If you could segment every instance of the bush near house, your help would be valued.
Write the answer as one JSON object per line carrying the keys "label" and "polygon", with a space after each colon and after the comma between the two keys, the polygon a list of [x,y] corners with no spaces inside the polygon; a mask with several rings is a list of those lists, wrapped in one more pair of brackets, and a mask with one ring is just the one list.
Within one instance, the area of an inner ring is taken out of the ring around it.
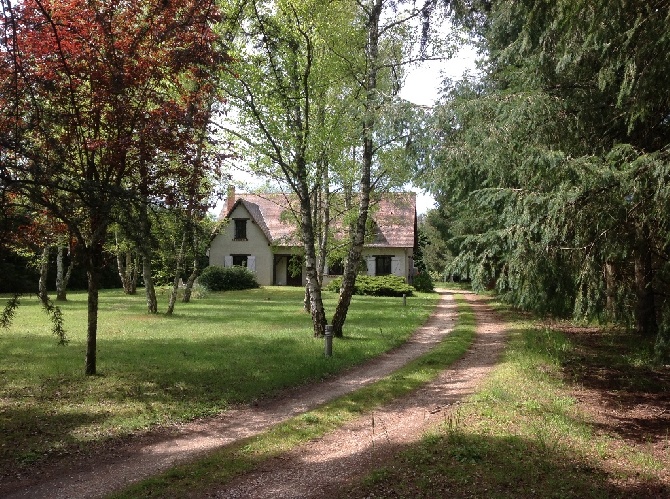
{"label": "bush near house", "polygon": [[[385,296],[398,297],[403,295],[412,296],[414,288],[406,283],[404,278],[396,275],[375,276],[357,275],[354,290],[354,295]],[[336,278],[328,284],[326,288],[328,291],[339,292],[341,284],[341,278]]]}
{"label": "bush near house", "polygon": [[230,267],[210,266],[204,269],[198,280],[199,284],[210,291],[225,291],[240,290],[258,288],[259,286],[254,273],[250,271],[245,267],[237,266]]}
{"label": "bush near house", "polygon": [[434,292],[434,285],[432,279],[430,275],[426,270],[416,275],[413,280],[412,285],[417,291],[424,292]]}

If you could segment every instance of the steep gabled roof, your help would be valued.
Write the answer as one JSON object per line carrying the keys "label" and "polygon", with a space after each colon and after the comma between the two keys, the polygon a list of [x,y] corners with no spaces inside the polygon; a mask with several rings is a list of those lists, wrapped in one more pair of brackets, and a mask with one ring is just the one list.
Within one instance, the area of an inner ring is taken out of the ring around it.
{"label": "steep gabled roof", "polygon": [[261,229],[270,243],[281,246],[292,246],[300,244],[295,224],[291,223],[291,217],[290,213],[298,208],[295,200],[291,200],[286,194],[266,194],[260,195],[243,193],[235,195],[235,203],[229,211],[225,206],[219,218],[229,218],[238,205],[243,205],[249,213],[252,219]]}
{"label": "steep gabled roof", "polygon": [[401,193],[383,193],[379,201],[372,206],[371,213],[374,229],[374,239],[365,245],[369,247],[415,247],[416,219],[416,194],[412,192],[403,192]]}
{"label": "steep gabled roof", "polygon": [[[299,209],[298,203],[294,196],[283,193],[263,194],[262,195],[241,193],[236,195],[234,203],[230,209],[224,208],[220,215],[220,219],[229,218],[237,206],[243,205],[249,213],[254,222],[259,226],[271,244],[282,246],[295,246],[301,244],[292,213],[297,213]],[[416,194],[411,192],[401,193],[382,193],[378,202],[372,204],[370,212],[374,231],[372,241],[365,245],[369,247],[397,247],[410,248],[415,246],[416,230]],[[338,220],[334,225],[340,225]]]}

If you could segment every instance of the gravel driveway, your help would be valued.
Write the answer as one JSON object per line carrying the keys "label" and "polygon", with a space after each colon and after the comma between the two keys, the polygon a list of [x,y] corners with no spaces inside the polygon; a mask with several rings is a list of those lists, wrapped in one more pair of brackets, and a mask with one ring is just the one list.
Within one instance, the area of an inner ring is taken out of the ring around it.
{"label": "gravel driveway", "polygon": [[[441,298],[435,311],[427,322],[417,330],[406,344],[372,361],[326,381],[286,391],[279,397],[250,406],[231,410],[217,417],[147,434],[110,448],[102,448],[94,454],[53,463],[0,486],[0,496],[11,498],[45,497],[56,498],[88,498],[99,497],[239,439],[261,433],[274,425],[386,376],[432,348],[453,329],[456,317],[456,307],[450,291],[440,291]],[[448,417],[449,411],[463,397],[473,392],[496,362],[503,347],[504,327],[495,317],[482,298],[470,293],[463,293],[476,312],[477,338],[469,352],[430,384],[412,394],[355,421],[317,440],[301,446],[279,459],[273,459],[260,470],[240,477],[224,488],[207,492],[206,497],[323,497],[334,494],[342,487],[383,463],[390,454],[419,439],[427,429]]]}

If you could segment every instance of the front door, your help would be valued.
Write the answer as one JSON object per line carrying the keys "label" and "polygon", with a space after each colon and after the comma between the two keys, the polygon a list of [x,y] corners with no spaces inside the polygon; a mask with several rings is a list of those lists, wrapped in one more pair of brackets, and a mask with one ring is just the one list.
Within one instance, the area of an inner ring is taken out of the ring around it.
{"label": "front door", "polygon": [[302,286],[302,272],[296,275],[292,275],[290,267],[290,265],[287,265],[287,276],[286,281],[288,286]]}
{"label": "front door", "polygon": [[274,255],[274,285],[303,286],[302,273],[302,257],[293,255]]}

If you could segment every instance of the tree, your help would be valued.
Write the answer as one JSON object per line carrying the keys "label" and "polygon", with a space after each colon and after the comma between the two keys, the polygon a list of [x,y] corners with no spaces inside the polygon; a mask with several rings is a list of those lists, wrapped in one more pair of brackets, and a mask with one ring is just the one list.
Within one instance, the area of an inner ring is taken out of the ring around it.
{"label": "tree", "polygon": [[201,128],[203,100],[211,98],[212,74],[227,61],[214,46],[216,38],[210,26],[219,18],[214,2],[183,0],[160,1],[132,0],[127,2],[68,0],[28,0],[12,5],[3,2],[0,71],[0,98],[6,111],[0,119],[0,178],[4,189],[22,194],[66,225],[76,241],[88,278],[88,312],[86,374],[95,375],[99,277],[103,261],[103,249],[110,224],[132,205],[140,209],[170,192],[172,179],[181,177],[189,166],[178,166],[161,158],[182,154],[192,141],[194,128]]}
{"label": "tree", "polygon": [[[362,250],[366,239],[366,234],[373,193],[404,184],[409,178],[412,160],[419,161],[418,151],[413,146],[413,136],[423,115],[414,106],[399,101],[397,95],[401,87],[404,67],[414,62],[446,55],[438,42],[436,54],[430,54],[428,36],[431,16],[440,3],[430,0],[417,7],[416,2],[402,2],[379,0],[357,1],[359,24],[362,35],[356,39],[363,42],[358,50],[338,54],[349,62],[350,77],[357,85],[356,99],[358,110],[356,116],[360,132],[358,139],[360,155],[360,167],[358,171],[357,202],[357,216],[351,226],[349,244],[338,302],[333,318],[334,336],[343,336],[343,328],[353,293],[356,276],[360,266]],[[416,55],[412,54],[412,48],[418,41],[421,32],[420,52]],[[351,52],[362,54],[360,58],[350,57]]]}
{"label": "tree", "polygon": [[[418,221],[419,240],[418,242],[421,253],[422,264],[426,268],[418,270],[427,271],[440,276],[446,278],[445,272],[450,261],[453,257],[448,243],[449,237],[449,228],[444,222],[444,217],[439,209],[433,209],[428,211],[425,215],[420,215]],[[415,265],[419,268],[418,264]]]}
{"label": "tree", "polygon": [[128,295],[132,295],[136,294],[140,265],[139,255],[134,244],[124,233],[123,224],[115,223],[110,226],[110,233],[108,237],[109,241],[107,251],[115,256],[116,260],[118,273],[124,293]]}
{"label": "tree", "polygon": [[324,334],[326,319],[321,296],[317,247],[317,235],[319,222],[318,205],[329,197],[324,183],[333,153],[327,149],[329,131],[336,138],[338,133],[330,117],[343,116],[337,106],[347,106],[347,96],[341,84],[340,65],[330,58],[328,48],[335,38],[349,34],[352,21],[350,3],[345,1],[325,5],[320,1],[250,1],[243,12],[246,22],[238,24],[239,28],[235,33],[235,60],[224,86],[237,118],[234,126],[227,129],[243,144],[242,155],[252,159],[252,170],[286,184],[296,197],[298,207],[294,215],[298,224],[304,251],[307,286],[315,336]]}
{"label": "tree", "polygon": [[622,320],[633,320],[640,334],[656,335],[657,355],[668,357],[668,299],[660,290],[666,288],[670,269],[668,265],[668,160],[670,93],[659,89],[670,67],[667,58],[656,56],[670,49],[666,25],[668,2],[584,2],[502,1],[479,12],[484,20],[477,25],[488,55],[482,80],[457,84],[436,114],[438,168],[427,180],[442,199],[453,206],[454,220],[459,221],[459,254],[453,266],[468,271],[477,287],[493,284],[513,304],[542,312],[585,317],[615,316]]}
{"label": "tree", "polygon": [[343,191],[347,200],[344,219],[352,222],[345,276],[338,306],[333,319],[335,335],[341,335],[360,261],[373,191],[401,185],[409,178],[408,158],[415,150],[409,137],[416,110],[396,97],[401,85],[404,64],[431,57],[425,42],[419,55],[414,56],[408,51],[421,32],[420,20],[429,18],[438,2],[430,1],[417,8],[410,2],[390,2],[382,1],[361,2],[344,0],[324,5],[310,0],[248,2],[240,12],[248,22],[232,21],[238,26],[235,68],[225,86],[235,113],[235,126],[228,129],[247,146],[241,155],[250,160],[254,172],[278,180],[289,187],[299,202],[298,220],[305,253],[307,281],[306,300],[313,315],[316,334],[322,334],[325,323],[320,296],[320,281],[329,245],[332,193]]}
{"label": "tree", "polygon": [[[67,290],[74,266],[75,261],[68,234],[67,236],[62,236],[58,239],[56,247],[56,297],[57,301],[67,301]],[[69,256],[69,262],[67,266],[67,271],[65,268],[65,255]]]}

